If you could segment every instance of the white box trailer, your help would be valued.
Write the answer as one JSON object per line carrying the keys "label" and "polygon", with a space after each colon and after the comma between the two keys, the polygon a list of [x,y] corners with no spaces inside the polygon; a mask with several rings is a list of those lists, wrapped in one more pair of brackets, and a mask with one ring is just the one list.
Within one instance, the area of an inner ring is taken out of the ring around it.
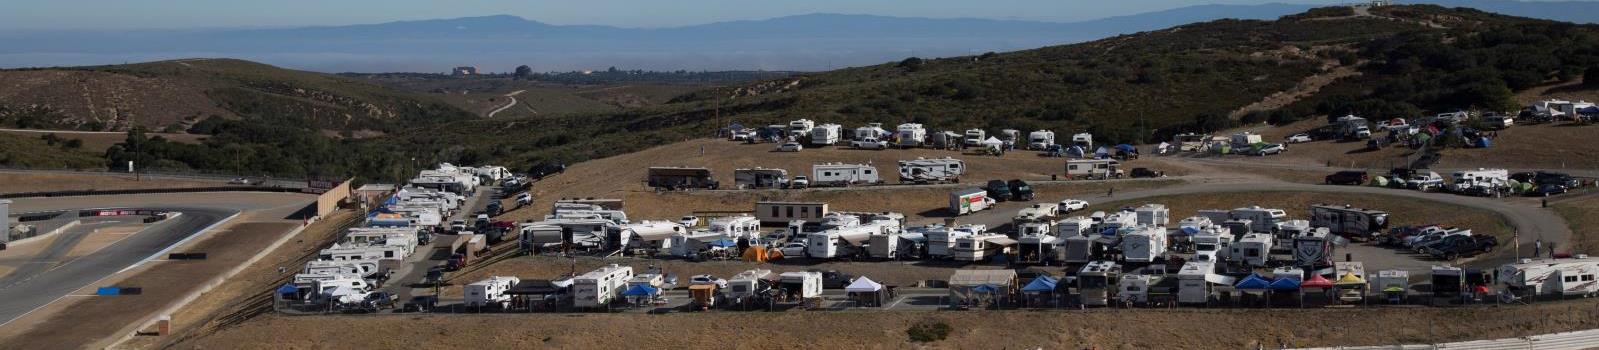
{"label": "white box trailer", "polygon": [[1523,259],[1515,263],[1503,265],[1498,269],[1496,279],[1510,288],[1518,295],[1527,296],[1591,296],[1599,292],[1599,258],[1592,258],[1586,255],[1577,255],[1571,258],[1537,259]]}
{"label": "white box trailer", "polygon": [[897,126],[896,133],[896,145],[903,148],[920,147],[924,145],[927,135],[927,131],[922,124],[912,123],[905,123]]}
{"label": "white box trailer", "polygon": [[823,294],[823,277],[821,272],[787,272],[779,274],[779,284],[781,289],[791,295],[801,299],[807,299],[819,297]]}
{"label": "white box trailer", "polygon": [[1028,140],[1028,147],[1032,150],[1044,150],[1057,143],[1056,142],[1055,132],[1048,130],[1039,130],[1029,133]]}
{"label": "white box trailer", "polygon": [[787,170],[783,169],[771,169],[758,167],[754,168],[735,169],[734,174],[736,189],[759,189],[786,188],[789,182],[789,176]]}
{"label": "white box trailer", "polygon": [[1324,205],[1317,204],[1310,207],[1310,225],[1314,227],[1324,227],[1329,229],[1330,233],[1358,239],[1368,239],[1384,233],[1389,228],[1388,213],[1384,211],[1358,208],[1346,205],[1342,206]]}
{"label": "white box trailer", "polygon": [[970,188],[953,191],[950,195],[950,200],[949,209],[955,216],[963,215],[987,209],[994,205],[995,201],[987,196],[987,191],[979,188]]}
{"label": "white box trailer", "polygon": [[634,276],[634,272],[631,266],[624,266],[612,264],[573,278],[574,306],[581,308],[596,308],[608,305],[625,290],[626,285]]}
{"label": "white box trailer", "polygon": [[817,187],[830,186],[871,185],[883,183],[875,166],[864,164],[826,163],[814,165],[811,181],[811,186]]}
{"label": "white box trailer", "polygon": [[1125,262],[1134,263],[1150,263],[1163,258],[1169,246],[1168,237],[1164,227],[1139,225],[1134,227],[1131,231],[1122,233],[1119,246]]}
{"label": "white box trailer", "polygon": [[920,158],[913,160],[903,160],[898,162],[899,170],[899,182],[904,183],[958,183],[966,168],[964,161],[947,157],[934,159]]}
{"label": "white box trailer", "polygon": [[464,287],[465,305],[469,307],[481,307],[490,306],[503,308],[508,307],[511,300],[510,295],[504,293],[521,281],[516,277],[493,276],[487,279],[472,283]]}
{"label": "white box trailer", "polygon": [[809,139],[810,144],[816,146],[827,146],[834,145],[841,141],[842,137],[843,129],[841,125],[828,123],[830,124],[821,124],[810,130]]}

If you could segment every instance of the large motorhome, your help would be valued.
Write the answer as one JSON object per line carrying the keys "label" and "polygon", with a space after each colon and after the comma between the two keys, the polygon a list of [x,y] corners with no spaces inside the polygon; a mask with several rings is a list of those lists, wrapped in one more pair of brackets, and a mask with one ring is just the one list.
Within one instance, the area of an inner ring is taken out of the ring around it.
{"label": "large motorhome", "polygon": [[1590,296],[1599,293],[1599,258],[1592,258],[1586,255],[1577,255],[1573,258],[1523,259],[1515,263],[1503,265],[1497,271],[1497,279],[1518,296]]}
{"label": "large motorhome", "polygon": [[1092,178],[1096,179],[1119,178],[1124,173],[1119,168],[1120,163],[1112,159],[1074,159],[1066,161],[1065,172],[1067,178],[1072,179]]}
{"label": "large motorhome", "polygon": [[1332,234],[1342,235],[1354,239],[1369,239],[1386,231],[1389,226],[1388,213],[1384,211],[1363,209],[1349,206],[1318,205],[1310,206],[1310,225],[1314,227],[1324,227],[1329,229]]}
{"label": "large motorhome", "polygon": [[838,124],[821,124],[812,129],[809,134],[809,144],[816,146],[827,146],[834,145],[841,141],[843,130],[842,126]]}
{"label": "large motorhome", "polygon": [[1029,133],[1028,140],[1028,147],[1032,150],[1044,150],[1056,144],[1055,132],[1048,130],[1039,130]]}
{"label": "large motorhome", "polygon": [[1231,259],[1232,250],[1231,246],[1234,241],[1234,236],[1230,233],[1220,230],[1201,230],[1191,238],[1195,249],[1195,254],[1194,261],[1218,262],[1218,263],[1227,261]]}
{"label": "large motorhome", "polygon": [[1009,251],[1010,247],[1016,245],[1017,241],[1004,235],[996,234],[981,234],[957,238],[954,250],[954,257],[957,261],[980,262],[997,255],[1002,255]]}
{"label": "large motorhome", "polygon": [[903,148],[918,147],[922,147],[927,136],[927,131],[922,124],[912,123],[897,125],[896,133],[897,137],[896,145]]}
{"label": "large motorhome", "polygon": [[937,258],[949,258],[953,257],[955,253],[954,248],[957,240],[964,237],[986,233],[986,225],[962,225],[954,227],[944,226],[939,226],[930,227],[923,233],[927,240],[927,253],[930,257]]}
{"label": "large motorhome", "polygon": [[1080,147],[1083,149],[1092,149],[1093,143],[1093,136],[1089,133],[1080,133],[1072,135],[1072,145],[1075,146]]}
{"label": "large motorhome", "polygon": [[814,121],[807,119],[799,119],[790,122],[788,126],[788,133],[791,137],[798,138],[802,138],[809,137],[816,125]]}
{"label": "large motorhome", "polygon": [[705,168],[664,167],[649,167],[647,175],[647,182],[650,187],[670,190],[689,189],[717,189],[719,185],[718,181],[714,180],[711,169]]}
{"label": "large motorhome", "polygon": [[625,237],[629,247],[655,253],[665,253],[670,251],[672,247],[672,236],[687,233],[687,228],[678,223],[662,221],[642,221],[644,222],[622,225],[618,231],[620,236]]}
{"label": "large motorhome", "polygon": [[884,140],[891,134],[882,127],[882,123],[869,123],[865,126],[854,129],[852,140],[864,140],[869,139]]}
{"label": "large motorhome", "polygon": [[464,289],[465,305],[469,307],[478,307],[493,306],[503,308],[509,307],[511,297],[505,292],[521,281],[516,277],[493,276],[487,279],[469,284]]}
{"label": "large motorhome", "polygon": [[573,279],[574,306],[580,308],[595,308],[607,306],[623,291],[628,281],[632,279],[634,274],[632,267],[613,264],[578,276]]}
{"label": "large motorhome", "polygon": [[741,189],[757,189],[786,188],[789,182],[789,178],[787,170],[781,169],[758,168],[735,169],[734,174],[736,188]]}
{"label": "large motorhome", "polygon": [[872,165],[862,164],[827,163],[814,165],[811,180],[811,186],[839,186],[862,185],[880,184],[882,181],[876,168]]}
{"label": "large motorhome", "polygon": [[903,161],[898,161],[900,182],[905,183],[955,183],[960,181],[960,177],[965,173],[965,165],[963,160],[945,157],[932,159],[920,158],[915,160]]}
{"label": "large motorhome", "polygon": [[1120,247],[1125,262],[1134,263],[1150,263],[1163,258],[1168,248],[1168,237],[1163,227],[1139,225],[1126,230],[1121,234]]}
{"label": "large motorhome", "polygon": [[1089,306],[1108,306],[1112,291],[1118,287],[1121,271],[1121,267],[1114,262],[1101,260],[1088,263],[1079,270],[1077,277],[1079,292],[1082,304]]}

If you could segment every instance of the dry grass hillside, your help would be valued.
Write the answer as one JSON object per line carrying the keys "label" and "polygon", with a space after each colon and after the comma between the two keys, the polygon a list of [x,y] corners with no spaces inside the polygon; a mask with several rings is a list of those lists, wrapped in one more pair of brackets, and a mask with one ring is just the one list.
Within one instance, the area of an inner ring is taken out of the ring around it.
{"label": "dry grass hillside", "polygon": [[[867,163],[875,164],[887,183],[897,183],[897,161],[926,157],[956,157],[967,162],[969,174],[962,179],[962,185],[976,187],[991,179],[1047,180],[1064,169],[1064,159],[1039,157],[1034,152],[1020,151],[1012,152],[1003,157],[962,155],[955,151],[920,149],[869,151],[850,149],[846,147],[809,148],[797,153],[772,152],[774,144],[752,145],[717,139],[696,139],[653,148],[644,151],[575,164],[563,173],[536,183],[531,191],[539,204],[507,214],[510,219],[536,218],[547,212],[553,199],[578,197],[619,198],[626,200],[629,214],[641,218],[673,218],[695,211],[722,211],[751,210],[753,201],[762,200],[823,201],[836,204],[834,209],[870,211],[895,210],[911,215],[946,206],[949,187],[881,187],[869,191],[830,189],[814,189],[802,191],[763,190],[759,191],[700,191],[659,193],[648,188],[645,183],[647,168],[653,166],[709,167],[724,186],[732,187],[734,169],[756,167],[787,169],[791,175],[809,175],[811,165],[824,162]],[[1048,199],[1073,194],[1104,191],[1104,183],[1084,182],[1079,184],[1036,184],[1039,199]],[[1125,188],[1156,185],[1160,182],[1139,181],[1116,184]],[[1144,160],[1124,163],[1125,167],[1148,166]],[[1181,176],[1183,169],[1171,168],[1167,176]]]}
{"label": "dry grass hillside", "polygon": [[[1003,311],[941,312],[827,312],[741,313],[737,312],[681,313],[667,315],[595,314],[352,316],[266,316],[174,347],[182,349],[387,348],[454,348],[459,347],[608,349],[631,348],[644,344],[654,348],[821,349],[1088,349],[1226,349],[1440,342],[1522,336],[1599,327],[1593,300],[1506,307],[1427,308],[1366,308],[1298,310],[1207,310],[1203,309],[1066,311],[1054,312]],[[910,343],[906,331],[913,323],[945,323],[953,329],[945,340],[928,343]],[[349,334],[384,334],[370,337]]]}
{"label": "dry grass hillside", "polygon": [[122,130],[135,125],[142,125],[159,130],[166,125],[191,123],[210,115],[235,116],[232,112],[220,107],[206,95],[205,90],[212,87],[203,82],[162,76],[146,76],[87,70],[3,70],[0,74],[0,101],[7,105],[36,106],[53,109],[72,118],[67,122],[74,125],[97,123],[110,130]]}
{"label": "dry grass hillside", "polygon": [[112,190],[209,187],[228,186],[224,181],[216,180],[162,178],[158,179],[145,178],[137,182],[132,175],[80,174],[64,173],[30,173],[0,172],[0,194],[30,192],[77,190]]}

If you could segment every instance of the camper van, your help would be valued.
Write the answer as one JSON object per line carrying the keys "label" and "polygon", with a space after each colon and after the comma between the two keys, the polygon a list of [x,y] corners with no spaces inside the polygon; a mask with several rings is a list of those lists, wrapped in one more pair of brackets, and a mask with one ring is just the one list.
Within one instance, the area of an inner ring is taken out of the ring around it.
{"label": "camper van", "polygon": [[786,188],[789,182],[788,170],[780,169],[757,168],[753,168],[735,169],[734,174],[736,188],[741,189],[761,189]]}
{"label": "camper van", "polygon": [[1599,258],[1591,258],[1586,255],[1578,255],[1572,258],[1532,259],[1523,259],[1515,263],[1503,265],[1497,270],[1497,280],[1504,284],[1519,296],[1592,296],[1599,292]]}
{"label": "camper van", "polygon": [[963,144],[968,147],[981,147],[986,139],[986,132],[981,129],[969,129],[964,132],[963,136]]}
{"label": "camper van", "polygon": [[1310,206],[1310,225],[1314,227],[1324,227],[1329,229],[1330,233],[1360,240],[1366,240],[1381,234],[1389,228],[1388,213],[1384,211],[1363,209],[1349,206],[1318,205]]}
{"label": "camper van", "polygon": [[871,165],[860,164],[827,163],[814,165],[810,185],[818,187],[829,186],[874,185],[882,182],[875,167]]}
{"label": "camper van", "polygon": [[923,146],[927,136],[927,132],[922,124],[910,123],[902,124],[897,127],[897,146],[904,148],[919,147]]}
{"label": "camper van", "polygon": [[469,284],[464,289],[465,305],[469,307],[483,307],[488,306],[504,308],[509,307],[511,297],[506,293],[509,289],[521,281],[516,277],[493,276],[487,279]]}
{"label": "camper van", "polygon": [[962,225],[954,227],[945,226],[941,226],[929,227],[924,234],[927,240],[927,253],[930,257],[937,258],[948,258],[953,257],[955,253],[954,248],[957,240],[964,237],[986,233],[986,226],[982,225]]}
{"label": "camper van", "polygon": [[634,274],[631,266],[624,266],[612,264],[573,278],[574,306],[580,308],[595,308],[607,306],[624,291],[628,281],[632,279]]}
{"label": "camper van", "polygon": [[1121,178],[1124,173],[1119,167],[1119,162],[1111,159],[1075,159],[1066,161],[1065,172],[1067,179],[1096,179]]}
{"label": "camper van", "polygon": [[1151,263],[1163,258],[1168,248],[1168,237],[1163,227],[1140,225],[1126,229],[1122,234],[1119,247],[1122,252],[1124,261],[1130,263]]}
{"label": "camper van", "polygon": [[839,143],[842,139],[843,130],[841,125],[837,124],[821,124],[812,129],[809,134],[809,144],[815,146],[830,146]]}
{"label": "camper van", "polygon": [[928,159],[924,158],[914,160],[898,162],[900,182],[921,184],[930,183],[958,183],[965,172],[965,165],[962,160],[951,158]]}
{"label": "camper van", "polygon": [[1017,241],[1004,235],[996,234],[979,234],[957,238],[954,249],[954,257],[956,261],[980,262],[997,255],[1002,255],[1009,251],[1010,247],[1015,245]]}
{"label": "camper van", "polygon": [[1108,306],[1112,291],[1120,285],[1119,281],[1122,268],[1114,262],[1101,260],[1091,262],[1083,266],[1079,271],[1077,277],[1078,288],[1082,304],[1089,306]]}
{"label": "camper van", "polygon": [[1030,150],[1044,150],[1056,144],[1055,132],[1048,130],[1039,130],[1029,133],[1028,140],[1028,146]]}
{"label": "camper van", "polygon": [[672,190],[689,189],[718,189],[718,182],[713,177],[709,168],[659,167],[650,167],[647,176],[648,185],[653,188]]}
{"label": "camper van", "polygon": [[1509,171],[1504,169],[1488,169],[1480,168],[1475,170],[1466,170],[1454,172],[1452,176],[1453,182],[1450,187],[1452,191],[1463,194],[1487,196],[1502,196],[1509,186]]}

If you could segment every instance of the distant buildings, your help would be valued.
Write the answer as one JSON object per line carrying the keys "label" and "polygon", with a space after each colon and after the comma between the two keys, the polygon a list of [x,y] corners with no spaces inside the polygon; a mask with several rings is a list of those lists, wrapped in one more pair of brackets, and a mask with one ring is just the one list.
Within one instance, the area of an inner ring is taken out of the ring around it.
{"label": "distant buildings", "polygon": [[475,75],[479,74],[478,72],[478,68],[474,66],[462,66],[460,67],[455,67],[452,71],[451,75],[456,76],[460,76]]}

